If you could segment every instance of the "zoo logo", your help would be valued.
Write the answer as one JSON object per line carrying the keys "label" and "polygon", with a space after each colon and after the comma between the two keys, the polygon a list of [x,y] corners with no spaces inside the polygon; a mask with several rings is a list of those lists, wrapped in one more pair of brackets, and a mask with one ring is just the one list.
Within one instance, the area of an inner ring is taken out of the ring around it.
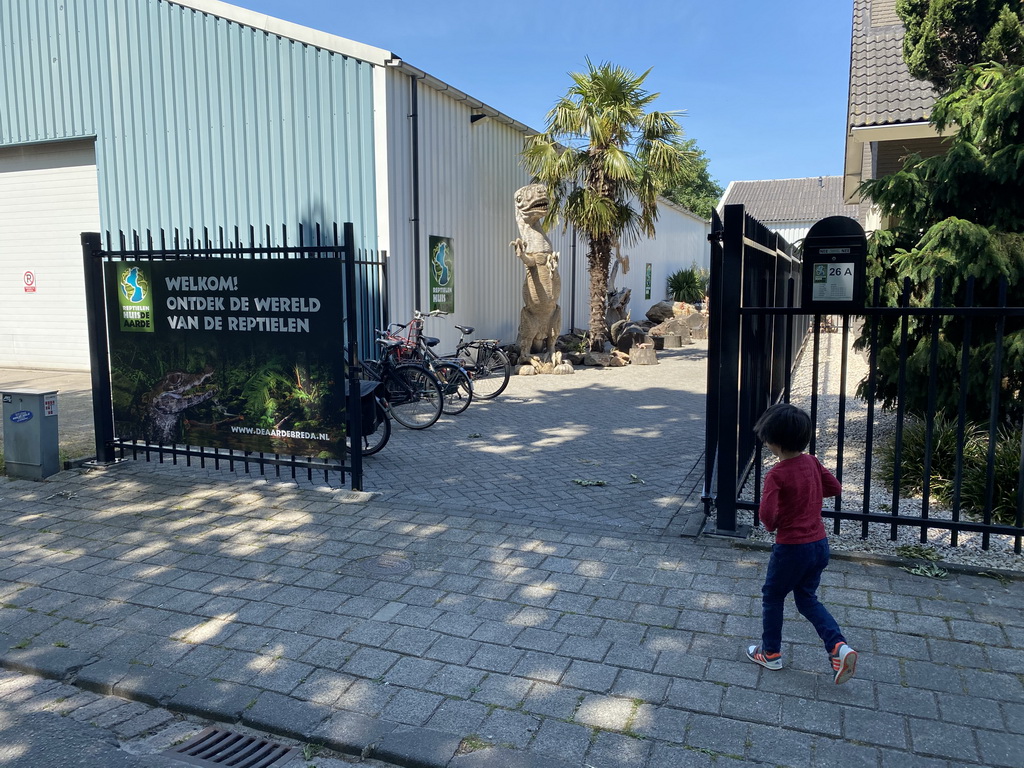
{"label": "zoo logo", "polygon": [[431,265],[437,285],[440,286],[446,286],[450,283],[451,269],[451,260],[448,253],[448,244],[442,240],[436,246],[432,254]]}
{"label": "zoo logo", "polygon": [[146,300],[149,295],[150,290],[149,283],[145,274],[140,267],[134,266],[126,269],[121,273],[119,283],[120,290],[124,298],[129,302],[133,304],[138,304]]}

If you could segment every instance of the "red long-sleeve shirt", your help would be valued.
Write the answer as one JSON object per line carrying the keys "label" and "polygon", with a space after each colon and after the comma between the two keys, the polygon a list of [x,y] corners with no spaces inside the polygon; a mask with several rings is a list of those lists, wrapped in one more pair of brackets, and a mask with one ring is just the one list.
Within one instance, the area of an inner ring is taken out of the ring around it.
{"label": "red long-sleeve shirt", "polygon": [[827,536],[821,514],[824,498],[839,495],[842,489],[840,483],[812,454],[802,454],[794,458],[782,460],[766,474],[759,510],[760,521],[769,532],[776,531],[776,544],[801,544],[820,540]]}

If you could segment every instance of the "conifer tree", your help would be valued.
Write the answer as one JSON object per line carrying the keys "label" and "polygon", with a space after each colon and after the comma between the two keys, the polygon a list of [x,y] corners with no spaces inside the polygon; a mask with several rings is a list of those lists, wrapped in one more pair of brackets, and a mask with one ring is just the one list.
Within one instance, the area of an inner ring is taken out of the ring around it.
{"label": "conifer tree", "polygon": [[[974,277],[973,303],[978,306],[997,306],[1003,281],[1007,286],[1006,306],[1024,306],[1024,127],[1024,4],[1002,0],[900,0],[896,7],[907,27],[903,53],[913,74],[930,79],[940,94],[930,121],[949,138],[947,153],[933,157],[910,156],[899,173],[863,183],[862,190],[894,224],[872,234],[868,275],[882,277],[886,289],[880,303],[895,306],[903,279],[910,278],[912,304],[931,307],[940,284],[939,303],[945,306],[965,305],[968,278]],[[968,413],[973,420],[988,421],[997,340],[991,323],[975,322],[969,343]],[[1020,424],[1024,383],[1024,321],[1008,316],[1002,344],[1000,418]],[[937,377],[939,410],[954,414],[959,403],[961,358],[966,324],[961,316],[941,320]],[[907,405],[919,413],[925,412],[930,370],[931,320],[910,318]],[[877,399],[891,405],[897,397],[899,328],[896,322],[879,320]],[[868,347],[872,324],[868,323],[858,345]]]}

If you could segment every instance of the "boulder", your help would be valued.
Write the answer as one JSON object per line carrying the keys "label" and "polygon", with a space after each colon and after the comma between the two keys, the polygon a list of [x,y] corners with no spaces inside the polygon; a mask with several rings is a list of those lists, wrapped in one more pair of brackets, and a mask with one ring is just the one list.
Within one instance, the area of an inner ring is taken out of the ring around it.
{"label": "boulder", "polygon": [[654,365],[658,364],[656,352],[653,346],[643,344],[632,348],[629,353],[630,365]]}
{"label": "boulder", "polygon": [[677,302],[666,300],[653,305],[646,313],[646,317],[654,323],[659,324],[671,318],[685,316],[693,313],[695,308],[684,302]]}
{"label": "boulder", "polygon": [[611,355],[607,353],[591,352],[586,354],[584,361],[584,364],[590,366],[609,367],[611,364]]}
{"label": "boulder", "polygon": [[676,335],[689,337],[690,333],[690,328],[684,316],[680,316],[671,318],[651,328],[649,332],[650,336],[663,336]]}
{"label": "boulder", "polygon": [[692,339],[706,339],[708,330],[708,317],[700,313],[696,313],[685,318],[685,321],[689,327]]}
{"label": "boulder", "polygon": [[615,322],[610,330],[610,335],[612,342],[616,349],[623,352],[627,352],[630,348],[643,342],[647,335],[646,330],[638,324],[627,320]]}

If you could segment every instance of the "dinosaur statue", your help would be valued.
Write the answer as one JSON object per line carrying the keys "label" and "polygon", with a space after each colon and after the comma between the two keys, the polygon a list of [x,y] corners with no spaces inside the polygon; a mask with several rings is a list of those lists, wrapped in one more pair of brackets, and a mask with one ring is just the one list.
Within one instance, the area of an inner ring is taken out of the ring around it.
{"label": "dinosaur statue", "polygon": [[523,293],[524,306],[521,310],[517,341],[521,364],[526,365],[533,354],[543,352],[544,360],[549,360],[554,352],[561,325],[561,310],[558,302],[561,286],[558,264],[559,254],[555,252],[541,225],[550,208],[546,188],[543,184],[531,184],[518,189],[515,196],[516,218],[521,236],[509,243],[526,268]]}
{"label": "dinosaur statue", "polygon": [[208,367],[203,372],[194,374],[178,371],[168,373],[144,396],[146,412],[143,428],[144,435],[147,442],[158,444],[171,444],[177,441],[180,421],[185,410],[208,400],[214,396],[216,391],[214,387],[191,395],[184,394],[205,384],[213,375],[213,369]]}

